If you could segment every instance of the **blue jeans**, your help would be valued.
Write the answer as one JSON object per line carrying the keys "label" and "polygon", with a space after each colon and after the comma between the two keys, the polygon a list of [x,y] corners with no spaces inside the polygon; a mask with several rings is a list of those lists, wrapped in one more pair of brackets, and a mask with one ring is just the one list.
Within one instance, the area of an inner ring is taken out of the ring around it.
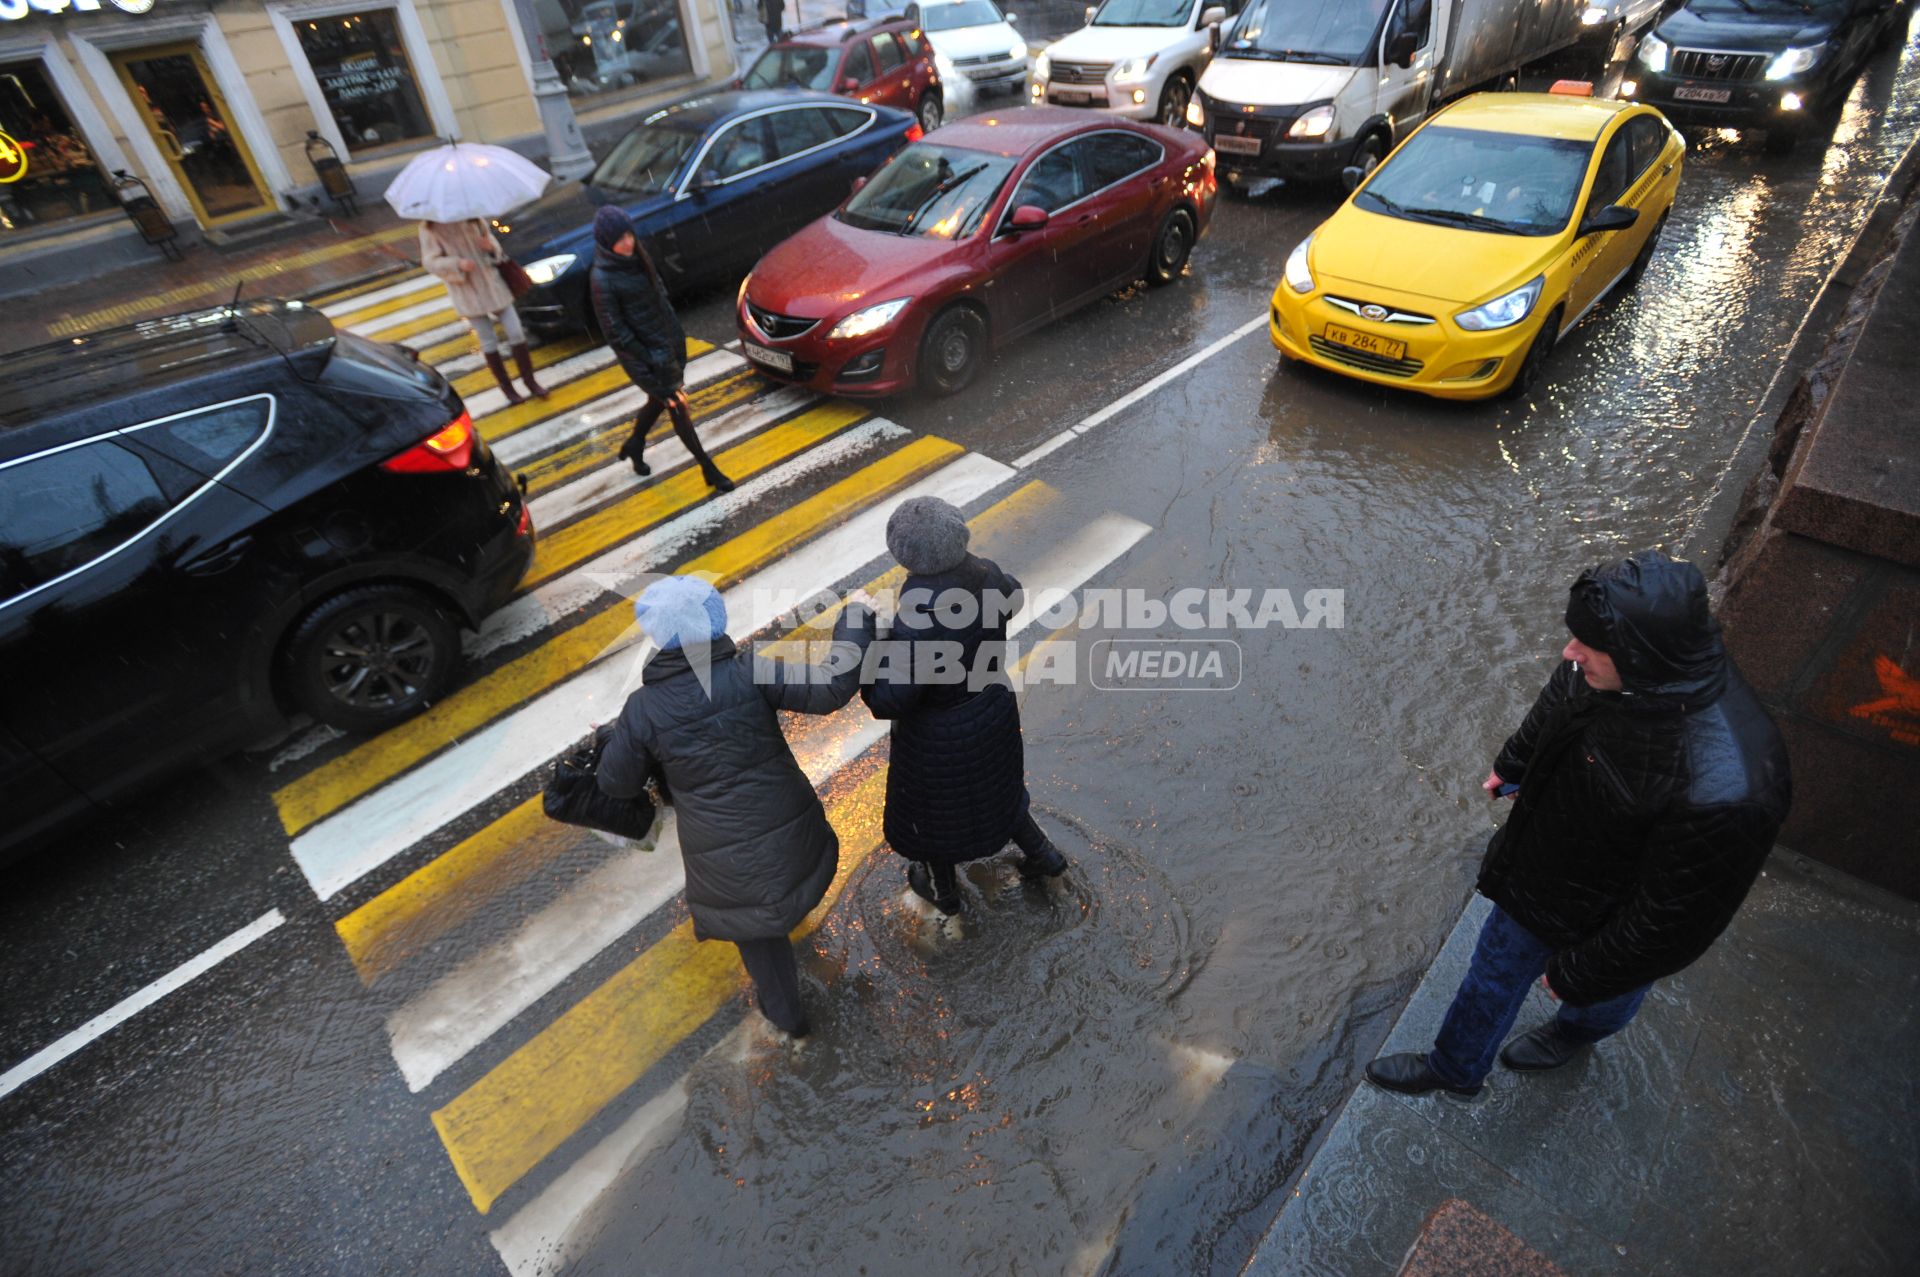
{"label": "blue jeans", "polygon": [[[1478,1086],[1489,1073],[1533,983],[1542,976],[1555,949],[1532,934],[1496,905],[1486,919],[1466,974],[1428,1056],[1429,1068],[1450,1084],[1463,1087]],[[1560,1004],[1556,1023],[1566,1038],[1585,1043],[1597,1042],[1627,1026],[1649,991],[1650,984],[1609,1000],[1581,1008]]]}

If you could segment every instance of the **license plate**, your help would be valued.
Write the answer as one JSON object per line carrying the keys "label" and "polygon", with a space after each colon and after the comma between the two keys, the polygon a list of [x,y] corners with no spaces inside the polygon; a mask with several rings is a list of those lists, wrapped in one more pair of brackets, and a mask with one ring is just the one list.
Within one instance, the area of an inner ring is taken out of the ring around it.
{"label": "license plate", "polygon": [[1068,90],[1056,89],[1052,91],[1052,98],[1059,104],[1075,106],[1106,105],[1106,96],[1104,91],[1097,93],[1087,90]]}
{"label": "license plate", "polygon": [[750,342],[743,342],[742,347],[748,358],[780,372],[789,373],[793,371],[793,360],[790,354],[769,349]]}
{"label": "license plate", "polygon": [[1333,324],[1328,324],[1323,333],[1328,341],[1356,350],[1393,360],[1402,360],[1405,356],[1407,345],[1403,342],[1385,338]]}
{"label": "license plate", "polygon": [[1688,85],[1675,87],[1673,95],[1676,100],[1717,104],[1726,104],[1730,102],[1732,90],[1724,88],[1712,88]]}
{"label": "license plate", "polygon": [[1262,139],[1223,134],[1215,136],[1214,143],[1215,150],[1222,153],[1252,155],[1260,154],[1262,147]]}

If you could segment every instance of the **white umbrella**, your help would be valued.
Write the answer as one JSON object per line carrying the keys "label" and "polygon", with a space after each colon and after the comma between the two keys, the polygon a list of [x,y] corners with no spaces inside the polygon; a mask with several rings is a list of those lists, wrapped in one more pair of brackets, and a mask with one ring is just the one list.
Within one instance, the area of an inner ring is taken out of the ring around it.
{"label": "white umbrella", "polygon": [[414,157],[386,189],[385,199],[403,218],[446,223],[501,216],[540,197],[551,179],[547,172],[516,153],[496,145],[455,142]]}

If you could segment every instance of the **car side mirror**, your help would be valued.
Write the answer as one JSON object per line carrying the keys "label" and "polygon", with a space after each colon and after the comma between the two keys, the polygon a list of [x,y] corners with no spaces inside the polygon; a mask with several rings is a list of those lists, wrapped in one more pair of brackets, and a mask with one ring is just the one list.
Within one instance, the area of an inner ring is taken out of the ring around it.
{"label": "car side mirror", "polygon": [[1404,32],[1391,37],[1386,50],[1386,61],[1391,65],[1406,68],[1411,66],[1418,49],[1418,39],[1415,34]]}
{"label": "car side mirror", "polygon": [[870,179],[867,175],[862,175],[855,178],[851,185],[851,191],[856,194],[863,189]]}
{"label": "car side mirror", "polygon": [[1577,238],[1592,234],[1626,229],[1636,225],[1639,215],[1638,210],[1620,205],[1608,205],[1588,215],[1579,227]]}
{"label": "car side mirror", "polygon": [[1361,166],[1352,165],[1344,167],[1341,171],[1342,182],[1348,193],[1356,190],[1365,176],[1365,171]]}
{"label": "car side mirror", "polygon": [[1201,15],[1199,26],[1203,28],[1215,27],[1224,22],[1227,13],[1223,6],[1214,5],[1206,8]]}
{"label": "car side mirror", "polygon": [[1019,14],[1008,13],[1004,15],[1006,22],[1010,25],[1017,25],[1019,20]]}
{"label": "car side mirror", "polygon": [[1009,224],[1012,231],[1019,232],[1038,230],[1048,225],[1051,216],[1046,210],[1034,205],[1022,205],[1015,209]]}
{"label": "car side mirror", "polygon": [[841,81],[837,91],[843,94],[857,92],[861,86],[861,82],[856,79],[849,77]]}
{"label": "car side mirror", "polygon": [[1098,11],[1098,6],[1090,4],[1085,7],[1085,21],[1083,25],[1091,25]]}

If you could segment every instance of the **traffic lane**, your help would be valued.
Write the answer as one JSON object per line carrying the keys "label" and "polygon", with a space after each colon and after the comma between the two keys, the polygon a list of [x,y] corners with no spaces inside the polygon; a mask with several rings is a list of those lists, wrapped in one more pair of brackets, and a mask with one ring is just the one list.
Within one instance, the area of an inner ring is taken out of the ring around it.
{"label": "traffic lane", "polygon": [[308,915],[278,929],[0,1102],[0,1177],[8,1186],[0,1211],[9,1267],[32,1272],[485,1273],[499,1268],[417,1104],[392,1067],[376,1007],[364,998],[329,929]]}

